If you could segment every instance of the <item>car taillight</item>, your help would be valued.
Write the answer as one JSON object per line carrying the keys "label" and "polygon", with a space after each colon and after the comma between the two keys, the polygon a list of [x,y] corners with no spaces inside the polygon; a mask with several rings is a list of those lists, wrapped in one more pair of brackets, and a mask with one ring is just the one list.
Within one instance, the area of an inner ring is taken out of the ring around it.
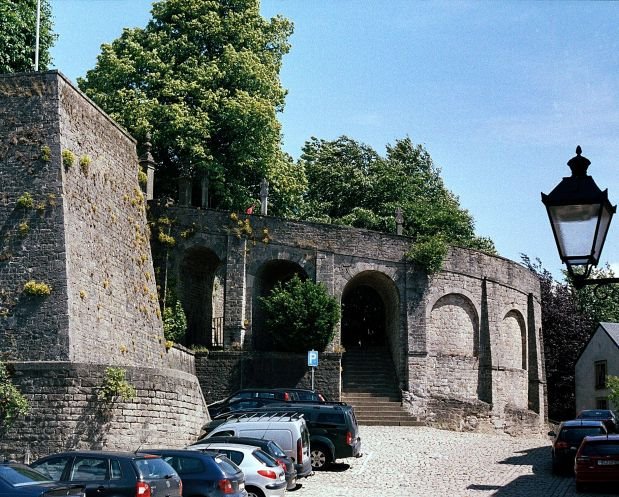
{"label": "car taillight", "polygon": [[228,479],[218,480],[218,486],[221,491],[225,494],[234,493],[234,489],[231,480]]}
{"label": "car taillight", "polygon": [[559,441],[555,443],[555,448],[558,449],[565,449],[569,447],[569,443],[563,441]]}
{"label": "car taillight", "polygon": [[353,436],[351,432],[347,432],[346,435],[346,443],[347,445],[351,445],[352,444]]}
{"label": "car taillight", "polygon": [[265,477],[272,479],[277,479],[277,474],[272,470],[267,470],[261,469],[257,471],[257,473]]}
{"label": "car taillight", "polygon": [[300,464],[302,463],[303,459],[302,444],[301,439],[298,439],[297,442],[297,463]]}
{"label": "car taillight", "polygon": [[280,459],[276,459],[277,464],[285,471],[286,469],[286,464],[284,460]]}
{"label": "car taillight", "polygon": [[591,459],[587,456],[579,456],[576,458],[576,462],[585,463],[583,462],[587,462]]}
{"label": "car taillight", "polygon": [[291,401],[290,396],[288,392],[284,392],[284,400],[287,401]]}
{"label": "car taillight", "polygon": [[136,497],[151,497],[151,489],[149,484],[145,482],[138,481],[136,484]]}
{"label": "car taillight", "polygon": [[183,492],[183,487],[182,480],[179,479],[179,496],[183,497],[182,496]]}

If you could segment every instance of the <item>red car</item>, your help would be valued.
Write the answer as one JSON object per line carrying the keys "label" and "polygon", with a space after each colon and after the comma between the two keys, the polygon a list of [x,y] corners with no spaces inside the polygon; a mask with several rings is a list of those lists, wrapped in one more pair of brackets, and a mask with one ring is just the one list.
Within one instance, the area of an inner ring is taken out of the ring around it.
{"label": "red car", "polygon": [[584,438],[576,454],[574,469],[575,473],[576,487],[577,491],[582,491],[587,484],[600,483],[619,483],[619,435],[607,435],[605,436],[589,436]]}

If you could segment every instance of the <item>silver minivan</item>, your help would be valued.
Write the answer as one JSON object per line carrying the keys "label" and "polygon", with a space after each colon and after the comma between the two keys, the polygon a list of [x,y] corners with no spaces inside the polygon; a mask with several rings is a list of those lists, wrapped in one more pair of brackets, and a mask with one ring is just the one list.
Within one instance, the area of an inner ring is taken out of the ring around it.
{"label": "silver minivan", "polygon": [[[282,449],[294,462],[298,477],[305,477],[310,475],[312,471],[310,451],[310,444],[309,431],[302,415],[294,413],[238,413],[227,416],[225,421],[214,428],[200,441],[207,445],[209,437],[222,436],[250,437],[271,440],[277,443]],[[190,447],[199,449],[199,444]]]}

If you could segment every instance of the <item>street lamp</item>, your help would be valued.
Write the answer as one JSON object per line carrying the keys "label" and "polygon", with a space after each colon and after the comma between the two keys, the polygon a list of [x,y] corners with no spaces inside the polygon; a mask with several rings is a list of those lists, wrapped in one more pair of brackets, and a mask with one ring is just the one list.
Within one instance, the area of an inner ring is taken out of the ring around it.
{"label": "street lamp", "polygon": [[587,169],[591,162],[581,155],[582,151],[579,145],[576,150],[577,155],[567,162],[573,174],[569,177],[564,177],[558,185],[547,195],[542,192],[542,201],[546,207],[561,260],[566,264],[568,272],[576,288],[581,288],[586,285],[604,285],[619,282],[619,278],[589,279],[592,268],[598,264],[613,214],[617,208],[609,203],[607,190],[601,191],[591,176],[587,175]]}

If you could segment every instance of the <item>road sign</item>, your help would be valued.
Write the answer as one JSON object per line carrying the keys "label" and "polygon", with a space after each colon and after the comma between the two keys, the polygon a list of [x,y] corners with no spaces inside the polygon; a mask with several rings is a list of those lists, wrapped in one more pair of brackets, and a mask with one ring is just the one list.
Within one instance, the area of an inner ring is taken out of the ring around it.
{"label": "road sign", "polygon": [[317,367],[318,365],[318,351],[314,350],[310,350],[309,352],[308,350],[308,366],[311,367]]}

